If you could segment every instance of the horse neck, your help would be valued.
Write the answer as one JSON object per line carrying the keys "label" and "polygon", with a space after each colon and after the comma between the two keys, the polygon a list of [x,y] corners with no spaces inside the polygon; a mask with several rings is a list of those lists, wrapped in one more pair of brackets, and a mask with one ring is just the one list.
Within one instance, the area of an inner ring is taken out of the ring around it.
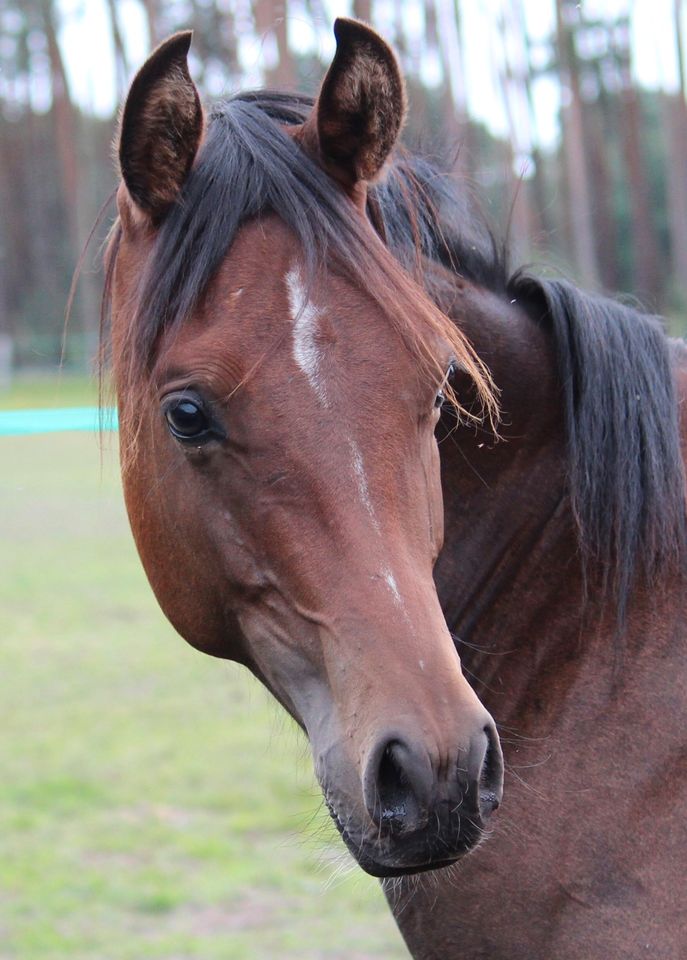
{"label": "horse neck", "polygon": [[537,703],[537,725],[543,709],[557,710],[573,684],[586,686],[591,695],[613,695],[622,671],[621,649],[633,650],[650,637],[655,651],[675,649],[674,635],[686,604],[676,599],[681,585],[669,583],[658,593],[638,582],[623,633],[619,636],[614,610],[601,604],[599,578],[583,575],[575,525],[566,491],[566,454],[564,432],[551,346],[546,329],[517,305],[463,283],[454,302],[453,315],[489,368],[502,392],[502,440],[495,441],[462,426],[440,444],[445,513],[445,545],[434,572],[440,599],[466,672],[483,701],[504,721],[512,720],[521,729]]}

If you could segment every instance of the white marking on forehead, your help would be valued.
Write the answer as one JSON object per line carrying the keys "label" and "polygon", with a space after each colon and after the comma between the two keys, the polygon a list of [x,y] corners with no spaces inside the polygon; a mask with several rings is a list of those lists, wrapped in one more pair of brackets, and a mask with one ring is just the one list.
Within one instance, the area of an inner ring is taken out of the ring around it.
{"label": "white marking on forehead", "polygon": [[298,266],[293,266],[285,276],[291,314],[294,323],[293,336],[293,356],[296,363],[305,375],[321,403],[328,407],[328,400],[320,369],[321,355],[316,339],[317,330],[321,312],[307,297]]}

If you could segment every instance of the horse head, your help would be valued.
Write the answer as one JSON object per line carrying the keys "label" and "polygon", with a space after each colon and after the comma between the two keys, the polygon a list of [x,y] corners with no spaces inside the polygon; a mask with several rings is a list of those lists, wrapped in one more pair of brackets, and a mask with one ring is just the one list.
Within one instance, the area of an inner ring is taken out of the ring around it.
{"label": "horse head", "polygon": [[327,806],[355,859],[372,875],[390,876],[443,866],[474,846],[502,795],[502,761],[495,724],[466,680],[437,598],[432,572],[443,538],[442,497],[435,430],[451,370],[457,367],[486,407],[494,402],[488,375],[458,330],[390,254],[368,217],[367,187],[383,173],[405,119],[405,89],[393,52],[372,30],[351,20],[336,21],[337,51],[314,104],[257,94],[235,98],[206,116],[186,64],[191,34],[177,34],[157,48],[133,81],[121,120],[119,216],[108,254],[113,358],[119,409],[124,487],[129,517],[142,562],[161,607],[180,634],[198,650],[244,663],[307,732]]}

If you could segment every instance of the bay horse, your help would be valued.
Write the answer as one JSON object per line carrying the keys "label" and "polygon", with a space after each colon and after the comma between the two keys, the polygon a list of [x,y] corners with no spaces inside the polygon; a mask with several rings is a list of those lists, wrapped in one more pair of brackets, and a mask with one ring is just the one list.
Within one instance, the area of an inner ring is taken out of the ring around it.
{"label": "bay horse", "polygon": [[506,257],[462,191],[428,162],[397,144],[407,108],[404,85],[393,51],[361,22],[337,19],[335,55],[316,99],[262,91],[238,94],[206,114],[186,65],[191,33],[176,34],[157,48],[132,82],[120,125],[118,215],[106,254],[106,286],[126,504],[142,563],[162,609],[183,638],[204,653],[241,662],[261,680],[306,732],[327,807],[347,847],[363,869],[379,877],[412,956],[421,960],[624,960],[648,956],[681,960],[687,955],[687,913],[681,894],[687,860],[687,780],[685,646],[685,348],[668,340],[658,319],[559,282],[507,271]]}

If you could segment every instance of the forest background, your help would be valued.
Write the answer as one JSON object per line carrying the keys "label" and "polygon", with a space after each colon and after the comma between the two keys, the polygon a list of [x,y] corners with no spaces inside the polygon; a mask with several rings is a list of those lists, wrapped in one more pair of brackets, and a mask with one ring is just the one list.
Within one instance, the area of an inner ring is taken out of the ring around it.
{"label": "forest background", "polygon": [[[526,262],[539,270],[560,272],[586,287],[634,297],[650,310],[664,314],[673,333],[687,331],[687,4],[682,0],[586,0],[351,0],[38,0],[0,0],[0,382],[7,383],[16,369],[53,368],[59,362],[64,315],[71,276],[100,207],[111,193],[117,176],[112,151],[118,108],[132,75],[152,45],[176,29],[193,27],[192,72],[207,99],[215,99],[246,86],[265,85],[314,92],[333,50],[333,16],[352,14],[374,24],[397,48],[409,85],[411,107],[406,140],[444,161],[449,173],[466,181],[498,234],[509,234],[514,266]],[[76,371],[88,371],[96,351],[100,296],[99,245],[112,218],[111,207],[87,254],[67,342],[65,364]]]}

